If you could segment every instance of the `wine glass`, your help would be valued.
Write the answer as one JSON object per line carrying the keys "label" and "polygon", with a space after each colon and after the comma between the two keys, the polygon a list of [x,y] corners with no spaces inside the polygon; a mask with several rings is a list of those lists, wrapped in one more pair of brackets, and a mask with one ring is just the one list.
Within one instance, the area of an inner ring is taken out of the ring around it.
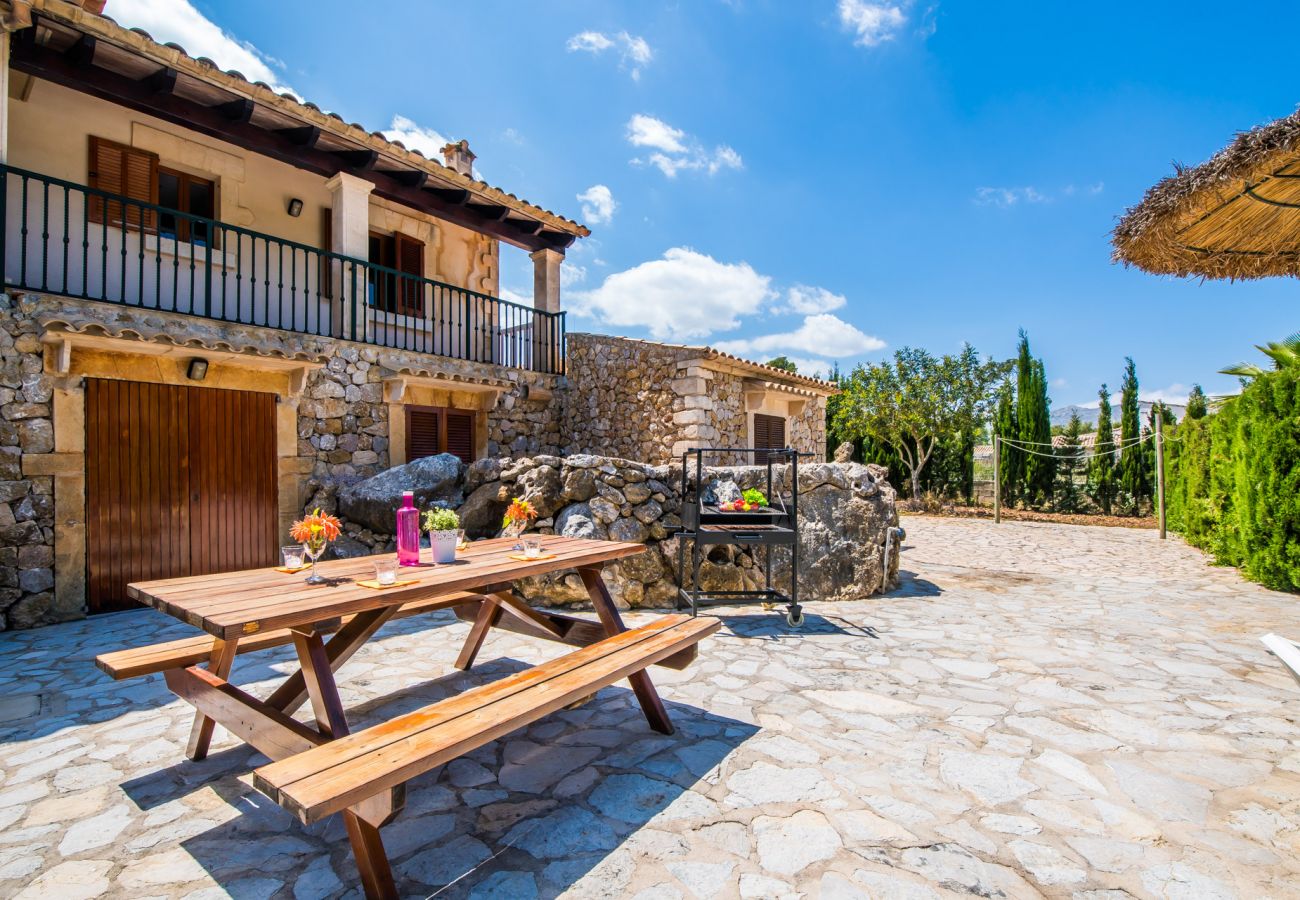
{"label": "wine glass", "polygon": [[322,539],[318,541],[304,542],[302,548],[311,561],[311,571],[305,580],[307,584],[317,585],[327,583],[325,579],[319,574],[317,566],[318,560],[328,545],[327,541]]}

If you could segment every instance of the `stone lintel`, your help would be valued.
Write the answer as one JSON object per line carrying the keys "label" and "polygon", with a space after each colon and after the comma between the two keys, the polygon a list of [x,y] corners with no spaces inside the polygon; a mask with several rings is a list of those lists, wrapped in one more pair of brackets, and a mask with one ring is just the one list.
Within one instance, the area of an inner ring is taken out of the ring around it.
{"label": "stone lintel", "polygon": [[28,477],[41,476],[84,476],[85,461],[84,452],[55,452],[43,454],[24,454],[22,458],[23,475]]}

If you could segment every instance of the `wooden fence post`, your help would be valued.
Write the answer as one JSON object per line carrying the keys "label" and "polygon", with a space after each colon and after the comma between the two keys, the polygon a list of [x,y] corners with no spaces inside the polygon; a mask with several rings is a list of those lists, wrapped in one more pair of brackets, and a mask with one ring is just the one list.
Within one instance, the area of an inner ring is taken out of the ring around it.
{"label": "wooden fence post", "polygon": [[1163,442],[1163,419],[1162,410],[1158,409],[1155,418],[1156,465],[1157,469],[1157,493],[1159,532],[1160,540],[1166,540],[1166,508],[1165,471]]}
{"label": "wooden fence post", "polygon": [[1000,435],[995,433],[993,439],[994,496],[994,518],[995,524],[999,524],[1001,520],[1001,495],[1000,454]]}

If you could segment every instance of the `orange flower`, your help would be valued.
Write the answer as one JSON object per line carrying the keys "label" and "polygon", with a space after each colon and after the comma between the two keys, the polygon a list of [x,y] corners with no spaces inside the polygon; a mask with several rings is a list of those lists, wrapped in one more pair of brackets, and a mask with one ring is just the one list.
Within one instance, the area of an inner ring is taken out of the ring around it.
{"label": "orange flower", "polygon": [[290,533],[292,539],[301,543],[312,544],[336,540],[341,534],[341,524],[338,518],[332,515],[322,513],[321,508],[315,508],[312,513],[293,523]]}
{"label": "orange flower", "polygon": [[507,510],[504,517],[504,526],[508,526],[513,523],[528,522],[537,518],[538,513],[531,503],[521,498],[514,498]]}

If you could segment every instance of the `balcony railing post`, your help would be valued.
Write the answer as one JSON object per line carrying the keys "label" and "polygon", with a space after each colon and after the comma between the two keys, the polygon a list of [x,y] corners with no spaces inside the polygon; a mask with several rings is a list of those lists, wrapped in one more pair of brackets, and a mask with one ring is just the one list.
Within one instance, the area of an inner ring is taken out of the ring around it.
{"label": "balcony railing post", "polygon": [[[215,239],[215,228],[209,228],[205,248],[204,285],[204,299],[205,317],[212,318],[212,244]],[[191,297],[191,309],[193,300]]]}

